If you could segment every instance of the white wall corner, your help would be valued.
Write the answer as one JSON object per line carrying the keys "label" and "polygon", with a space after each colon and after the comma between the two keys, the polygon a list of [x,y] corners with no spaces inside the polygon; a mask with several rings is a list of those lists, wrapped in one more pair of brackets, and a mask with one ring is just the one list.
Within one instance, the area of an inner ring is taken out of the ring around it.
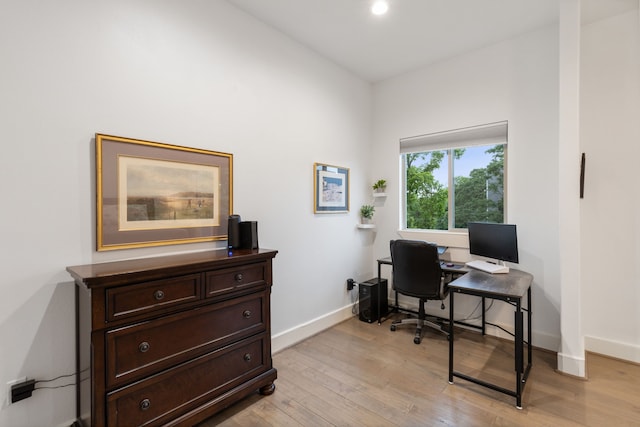
{"label": "white wall corner", "polygon": [[314,319],[308,322],[304,323],[272,336],[272,353],[276,353],[308,338],[333,326],[354,316],[353,309],[353,303],[349,305]]}
{"label": "white wall corner", "polygon": [[570,375],[581,378],[586,378],[585,357],[578,357],[561,353],[558,353],[557,358],[558,371]]}

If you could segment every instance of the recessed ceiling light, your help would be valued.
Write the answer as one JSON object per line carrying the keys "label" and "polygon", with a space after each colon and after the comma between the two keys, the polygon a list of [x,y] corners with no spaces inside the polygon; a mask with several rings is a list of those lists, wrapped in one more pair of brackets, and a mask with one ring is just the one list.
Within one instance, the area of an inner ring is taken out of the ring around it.
{"label": "recessed ceiling light", "polygon": [[388,5],[387,1],[383,0],[376,0],[373,4],[371,8],[371,12],[375,15],[384,15],[388,10],[389,5]]}

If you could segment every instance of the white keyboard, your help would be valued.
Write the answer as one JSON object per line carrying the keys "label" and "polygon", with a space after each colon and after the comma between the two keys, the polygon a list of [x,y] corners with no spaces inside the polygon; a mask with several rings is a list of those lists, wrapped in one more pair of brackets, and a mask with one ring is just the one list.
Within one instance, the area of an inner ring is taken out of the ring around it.
{"label": "white keyboard", "polygon": [[474,260],[466,263],[466,266],[483,271],[489,273],[493,274],[502,273],[509,273],[509,267],[495,264],[488,262],[480,260]]}

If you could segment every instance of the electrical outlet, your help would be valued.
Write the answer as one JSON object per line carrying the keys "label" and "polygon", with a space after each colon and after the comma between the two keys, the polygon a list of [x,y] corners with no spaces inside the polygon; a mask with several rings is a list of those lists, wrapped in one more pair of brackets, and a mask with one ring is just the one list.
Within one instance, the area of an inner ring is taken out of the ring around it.
{"label": "electrical outlet", "polygon": [[13,404],[12,399],[12,387],[13,385],[25,382],[27,380],[26,376],[21,378],[17,379],[7,382],[6,397],[7,405]]}
{"label": "electrical outlet", "polygon": [[11,399],[13,403],[23,400],[32,396],[32,394],[35,389],[35,380],[31,379],[24,382],[12,385],[11,389],[12,395]]}
{"label": "electrical outlet", "polygon": [[348,280],[347,278],[347,290],[350,291],[354,288],[355,284],[353,279],[349,278]]}

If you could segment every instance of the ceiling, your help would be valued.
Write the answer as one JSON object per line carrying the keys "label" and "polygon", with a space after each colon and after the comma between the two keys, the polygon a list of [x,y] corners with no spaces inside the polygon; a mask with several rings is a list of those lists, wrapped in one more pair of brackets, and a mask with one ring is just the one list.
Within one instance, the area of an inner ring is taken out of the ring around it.
{"label": "ceiling", "polygon": [[[558,0],[389,0],[389,12],[382,16],[374,16],[369,11],[373,0],[227,0],[232,4],[367,81],[376,82],[411,71],[435,62],[498,42],[558,22]],[[638,7],[638,0],[583,0],[583,23]]]}

